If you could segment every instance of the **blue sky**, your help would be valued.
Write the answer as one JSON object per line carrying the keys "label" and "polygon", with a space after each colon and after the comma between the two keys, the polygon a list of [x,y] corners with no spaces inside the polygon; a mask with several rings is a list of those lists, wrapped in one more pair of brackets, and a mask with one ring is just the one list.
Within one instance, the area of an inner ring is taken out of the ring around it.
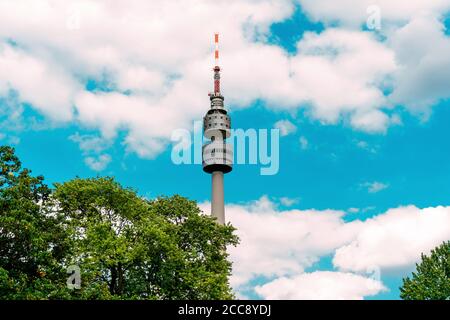
{"label": "blue sky", "polygon": [[[236,57],[231,50],[223,72],[225,101],[231,112],[233,127],[271,129],[279,121],[289,121],[295,129],[280,138],[280,168],[277,175],[261,176],[259,165],[238,165],[226,178],[226,201],[231,207],[226,209],[233,224],[241,215],[279,218],[285,215],[313,210],[318,216],[343,214],[336,227],[361,230],[344,236],[328,247],[295,249],[283,247],[283,240],[277,251],[287,250],[284,257],[265,255],[261,259],[279,259],[290,266],[258,272],[258,260],[252,275],[240,258],[249,249],[244,242],[240,249],[232,253],[235,266],[244,279],[234,286],[240,296],[246,298],[314,298],[314,290],[334,291],[316,287],[304,276],[331,277],[335,282],[345,275],[355,275],[355,294],[350,296],[340,295],[340,291],[332,292],[331,298],[398,299],[401,278],[409,273],[422,252],[450,237],[449,229],[444,226],[435,232],[434,226],[449,220],[450,164],[450,90],[420,90],[431,81],[445,82],[448,76],[436,74],[432,79],[423,78],[427,71],[415,69],[391,41],[415,26],[423,22],[420,10],[398,20],[392,8],[380,6],[389,30],[369,31],[349,12],[348,19],[337,10],[335,17],[306,1],[294,5],[285,0],[286,7],[277,5],[273,10],[275,16],[255,23],[257,31],[265,36],[256,41],[266,47],[276,47],[287,56],[298,57],[315,46],[306,42],[298,49],[306,33],[319,38],[328,30],[336,29],[343,33],[336,39],[347,37],[348,47],[353,49],[353,42],[373,46],[366,52],[378,52],[377,71],[362,80],[369,96],[379,99],[368,112],[369,121],[359,121],[360,111],[366,108],[353,101],[335,105],[339,114],[335,119],[331,110],[321,95],[305,93],[306,98],[294,99],[300,87],[284,92],[285,98],[254,94],[253,88],[243,88],[241,94],[235,81],[240,72],[249,72],[246,67],[234,68],[231,56]],[[202,172],[201,165],[174,165],[171,160],[171,146],[164,130],[147,133],[140,124],[150,115],[149,128],[158,122],[173,121],[160,108],[139,116],[135,127],[131,123],[115,125],[121,121],[107,117],[108,109],[102,109],[93,116],[87,113],[96,108],[91,99],[104,93],[119,92],[129,97],[156,99],[151,87],[130,82],[121,72],[141,60],[131,61],[133,54],[124,53],[122,70],[95,67],[97,61],[81,50],[72,52],[67,59],[53,60],[55,65],[45,70],[47,55],[60,56],[61,49],[73,48],[71,43],[60,45],[57,35],[48,35],[49,48],[43,49],[30,39],[39,37],[30,30],[28,37],[12,30],[10,35],[0,34],[0,98],[0,142],[14,145],[24,165],[32,169],[35,174],[43,174],[49,183],[65,181],[75,177],[114,176],[124,185],[137,189],[141,195],[151,198],[161,195],[179,194],[198,201],[206,208],[210,195],[210,177]],[[367,254],[378,257],[372,246],[360,255],[350,244],[355,243],[362,248],[366,245],[365,230],[390,219],[401,229],[404,214],[388,210],[412,205],[411,216],[431,220],[423,229],[405,230],[403,235],[386,228],[379,239],[394,239],[391,253],[381,244],[380,261],[372,260],[382,276],[377,281],[388,289],[361,289],[359,283],[369,276],[365,269],[369,264],[352,264],[343,253],[354,252],[351,258],[357,260]],[[53,80],[39,88],[55,93],[56,98],[32,96],[35,92],[18,80],[8,82],[7,72],[2,72],[7,59],[6,38],[16,44],[23,55],[44,61],[44,78],[56,75],[57,85]],[[181,91],[167,91],[179,100],[177,107],[167,106],[179,113],[188,113],[182,123],[174,121],[173,129],[181,123],[189,128],[210,106],[206,93],[212,88],[212,75],[209,68],[196,69],[202,80],[193,77],[186,90],[193,84],[203,96],[188,97],[186,106]],[[199,62],[173,63],[158,56],[143,63],[146,68],[167,69],[165,82],[174,83],[191,69],[185,65],[206,66],[213,60],[206,58]],[[68,118],[55,111],[64,99],[59,93],[64,83],[70,88],[72,81],[87,89],[83,99],[76,97],[68,103],[75,111]],[[440,36],[433,36],[445,50],[449,49],[447,7],[430,8],[444,27]],[[266,292],[287,291],[278,280],[283,278],[311,286],[309,293],[271,296]],[[425,60],[430,57],[448,73],[450,55],[436,59],[435,53],[417,49]],[[415,259],[406,246],[410,232],[423,232],[430,235],[417,237]],[[276,68],[278,61],[268,59],[262,54],[257,57],[259,68]],[[75,136],[98,140],[95,147],[83,147]],[[107,160],[95,170],[87,161],[88,157],[97,162],[103,154]],[[326,239],[330,234],[317,225],[311,233]],[[143,110],[138,99],[136,105],[124,106],[130,114]],[[390,254],[405,256],[405,263],[391,261]],[[359,92],[339,91],[338,101],[343,96],[357,96]],[[251,227],[242,225],[245,240],[255,236],[254,232],[244,233]],[[272,87],[285,85],[269,78],[263,80]],[[403,93],[409,90],[417,100],[417,106]],[[230,27],[221,32],[230,38],[236,36],[226,30],[236,30]],[[334,93],[324,85],[323,97]],[[210,43],[204,43],[204,54],[209,55]],[[373,93],[371,86],[386,96],[382,98]],[[16,109],[23,110],[18,118],[11,116]],[[164,140],[163,146],[144,143]],[[410,84],[409,74],[417,76],[416,82]],[[432,208],[429,215],[421,212],[422,208]],[[146,74],[144,80],[159,82]],[[393,66],[394,62],[403,68],[403,73]],[[448,84],[435,83],[435,88],[444,87]],[[257,92],[266,90],[265,84],[257,88]],[[112,95],[106,104],[115,102]],[[396,58],[389,60],[390,50]],[[123,99],[113,108],[120,108]],[[299,267],[290,267],[293,260]],[[223,56],[227,52],[225,39]],[[10,7],[17,14],[18,7]],[[435,24],[428,26],[434,32]],[[249,102],[243,96],[252,96]],[[380,219],[366,224],[372,218]],[[264,73],[253,80],[265,77]],[[336,213],[326,213],[327,208]],[[293,99],[294,103],[282,104]]]}
{"label": "blue sky", "polygon": [[[251,165],[238,166],[231,174],[226,176],[226,202],[243,203],[256,199],[265,194],[275,198],[286,197],[299,199],[297,207],[301,209],[315,208],[320,210],[330,208],[344,210],[351,208],[372,208],[366,212],[348,215],[345,219],[365,219],[399,206],[413,204],[419,207],[432,207],[440,205],[449,206],[450,176],[450,128],[447,122],[450,118],[450,112],[445,103],[441,104],[427,123],[422,123],[417,119],[406,115],[403,126],[392,130],[388,134],[380,136],[354,132],[350,129],[339,126],[322,126],[306,120],[300,120],[297,134],[282,138],[280,145],[280,172],[274,176],[259,176],[259,166]],[[113,175],[124,185],[136,188],[142,195],[153,198],[159,195],[180,194],[200,202],[207,201],[210,195],[210,177],[202,172],[201,165],[177,166],[172,164],[169,150],[154,160],[144,160],[126,152],[118,142],[112,149],[112,162],[104,172],[96,173],[86,166],[76,144],[68,140],[68,136],[81,131],[78,126],[65,128],[19,133],[20,143],[16,146],[17,152],[26,167],[32,168],[36,174],[43,174],[49,182],[65,181],[76,176],[89,177],[100,175]],[[248,110],[231,113],[234,125],[246,128],[255,126],[263,128],[270,127],[280,116],[256,106]],[[397,299],[399,294],[398,287],[401,283],[401,277],[387,275],[385,281],[391,292],[380,294],[374,298]],[[361,184],[365,182],[381,180],[390,185],[387,189],[371,195]],[[332,269],[329,256],[309,269]],[[312,150],[300,150],[299,135],[307,137]],[[374,154],[357,146],[357,141],[365,141],[378,151]],[[249,116],[256,123],[248,123]]]}

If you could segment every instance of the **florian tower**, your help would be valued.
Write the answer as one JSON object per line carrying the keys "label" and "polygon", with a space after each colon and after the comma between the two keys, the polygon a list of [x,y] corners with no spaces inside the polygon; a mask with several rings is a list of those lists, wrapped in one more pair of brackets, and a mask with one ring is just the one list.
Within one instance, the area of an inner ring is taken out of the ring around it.
{"label": "florian tower", "polygon": [[209,93],[210,101],[211,105],[210,109],[203,118],[203,130],[206,141],[203,147],[202,153],[203,159],[203,171],[212,175],[211,215],[216,218],[218,223],[225,224],[224,191],[224,175],[232,170],[233,156],[233,151],[230,145],[226,143],[226,139],[230,137],[231,121],[224,106],[224,98],[220,91],[220,80],[219,53],[218,47],[219,35],[215,33],[215,67],[213,68],[214,74],[214,92]]}

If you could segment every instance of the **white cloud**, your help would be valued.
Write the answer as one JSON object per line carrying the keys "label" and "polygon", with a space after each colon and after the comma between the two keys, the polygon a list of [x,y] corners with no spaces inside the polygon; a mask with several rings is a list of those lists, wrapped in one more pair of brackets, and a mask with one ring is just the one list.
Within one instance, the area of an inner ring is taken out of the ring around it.
{"label": "white cloud", "polygon": [[301,136],[299,139],[301,149],[304,150],[308,149],[309,145],[309,141],[305,138],[307,137]]}
{"label": "white cloud", "polygon": [[12,136],[8,135],[5,134],[0,132],[0,141],[2,141],[2,140],[8,144],[14,145],[18,145],[20,142],[20,138],[16,136]]}
{"label": "white cloud", "polygon": [[80,135],[78,132],[68,137],[70,140],[78,144],[80,149],[83,153],[84,159],[85,164],[91,169],[95,171],[103,171],[108,165],[112,160],[111,156],[107,154],[101,154],[111,146],[111,141],[102,137],[94,135]]}
{"label": "white cloud", "polygon": [[[152,158],[162,151],[167,144],[172,130],[181,127],[189,128],[191,120],[200,118],[208,107],[207,91],[212,87],[212,31],[222,31],[224,48],[239,53],[250,42],[245,38],[265,31],[272,22],[286,18],[292,11],[292,4],[288,1],[247,1],[231,4],[227,1],[183,1],[117,1],[113,4],[109,1],[80,1],[74,6],[72,1],[51,1],[37,0],[31,4],[27,1],[0,1],[0,58],[0,95],[6,95],[4,88],[18,92],[22,102],[31,103],[33,107],[53,120],[60,121],[74,120],[91,129],[99,129],[104,137],[114,138],[120,129],[128,132],[125,142],[130,150],[144,157]],[[108,89],[108,93],[89,93],[83,89],[89,79]],[[222,19],[210,20],[216,11],[221,11]],[[67,28],[67,24],[77,20],[80,24],[75,28]],[[246,33],[242,32],[244,24],[248,27]],[[14,45],[5,44],[12,41]]]}
{"label": "white cloud", "polygon": [[[421,253],[426,253],[450,237],[450,207],[441,207],[421,209],[413,206],[392,209],[366,220],[355,220],[347,222],[343,219],[345,212],[333,210],[279,210],[274,202],[265,196],[260,199],[244,205],[226,205],[226,217],[237,229],[241,242],[237,247],[229,248],[230,257],[233,263],[233,275],[231,279],[232,286],[239,292],[248,294],[251,281],[257,277],[267,283],[286,278],[290,280],[306,281],[322,275],[328,280],[328,274],[317,273],[313,276],[304,273],[305,269],[311,267],[324,256],[334,256],[333,263],[339,271],[358,273],[361,278],[355,282],[359,283],[375,269],[379,269],[382,276],[385,271],[396,270],[401,273],[408,272],[420,258]],[[363,283],[346,292],[330,292],[335,296],[354,293],[355,298],[377,293],[366,292]],[[347,277],[339,273],[331,274],[332,281],[339,282]],[[210,208],[208,203],[200,205],[204,212],[209,212]],[[290,281],[286,280],[274,283],[279,287]],[[337,289],[345,284],[333,284]],[[258,291],[261,295],[272,290]],[[307,294],[298,286],[299,293]]]}
{"label": "white cloud", "polygon": [[396,52],[396,57],[400,65],[399,71],[394,74],[394,91],[390,98],[393,104],[404,104],[415,111],[422,111],[428,112],[427,108],[438,102],[442,99],[450,97],[450,88],[448,85],[450,78],[450,38],[444,34],[444,25],[434,17],[427,15],[422,15],[412,20],[406,25],[396,31],[390,38],[390,44]]}
{"label": "white cloud", "polygon": [[370,193],[377,193],[388,188],[389,186],[390,185],[379,182],[375,181],[370,183],[368,182],[361,185],[366,188],[368,189],[366,190]]}
{"label": "white cloud", "polygon": [[[393,53],[387,48],[378,42],[368,33],[336,29],[329,29],[320,34],[307,33],[298,45],[299,55],[292,59],[291,64],[293,74],[292,81],[296,85],[297,95],[297,101],[311,101],[313,105],[312,114],[319,119],[331,123],[337,122],[342,114],[350,114],[354,126],[358,129],[370,131],[381,131],[387,123],[383,112],[379,110],[386,102],[382,90],[382,80],[396,69],[396,65]],[[366,119],[375,118],[375,126]],[[342,94],[349,91],[353,94]]]}
{"label": "white cloud", "polygon": [[282,205],[289,207],[294,205],[298,203],[299,201],[299,199],[297,198],[281,197],[279,200]]}
{"label": "white cloud", "polygon": [[14,136],[10,136],[8,140],[8,143],[12,145],[17,145],[19,144],[21,140],[20,137]]}
{"label": "white cloud", "polygon": [[277,121],[274,125],[274,129],[275,128],[280,130],[280,134],[283,138],[283,136],[287,136],[297,131],[297,127],[291,122],[288,120],[279,120],[281,121]]}
{"label": "white cloud", "polygon": [[368,151],[370,153],[375,154],[378,152],[379,146],[371,146],[367,141],[359,140],[360,141],[355,141],[356,146],[361,149]]}
{"label": "white cloud", "polygon": [[375,295],[383,291],[387,290],[381,282],[377,280],[349,273],[322,271],[318,271],[311,273],[304,273],[291,278],[282,277],[261,286],[256,286],[255,291],[265,299],[278,300],[361,300],[365,297]]}
{"label": "white cloud", "polygon": [[[349,242],[352,238],[354,225],[346,226],[342,219],[344,212],[331,210],[320,211],[316,210],[298,210],[278,211],[274,203],[265,197],[246,205],[228,205],[226,209],[228,218],[237,229],[237,233],[241,240],[241,245],[228,249],[234,264],[233,276],[231,280],[232,285],[237,288],[245,284],[256,276],[275,277],[298,274],[318,260],[321,255],[329,254],[335,249]],[[206,212],[210,212],[207,204],[201,207]]]}
{"label": "white cloud", "polygon": [[[154,158],[169,144],[171,132],[179,127],[190,128],[193,119],[200,119],[209,106],[206,94],[212,87],[212,32],[221,32],[223,76],[223,91],[231,108],[247,107],[252,101],[263,100],[268,107],[276,109],[308,108],[307,115],[324,123],[346,122],[356,129],[374,133],[385,132],[388,126],[399,122],[397,118],[388,116],[386,110],[398,104],[405,104],[413,109],[428,106],[448,95],[449,40],[442,32],[442,25],[436,20],[449,4],[449,0],[396,2],[380,0],[383,17],[390,21],[405,20],[403,24],[389,24],[385,31],[386,41],[380,42],[374,34],[349,27],[366,19],[365,11],[370,1],[342,0],[334,2],[299,0],[309,16],[325,21],[339,21],[343,27],[329,28],[319,34],[307,32],[297,44],[298,53],[290,56],[280,47],[266,43],[271,24],[285,20],[293,14],[296,1],[248,0],[236,2],[222,1],[154,1],[134,0],[130,1],[82,0],[75,4],[71,1],[37,0],[31,4],[24,0],[0,0],[0,97],[16,91],[21,102],[29,104],[53,122],[73,121],[90,129],[98,129],[105,138],[116,139],[118,131],[124,131],[128,150],[146,158]],[[87,82],[95,82],[106,91],[86,92]],[[392,95],[385,97],[386,86],[394,88]],[[217,12],[221,12],[221,19],[210,19]],[[426,10],[431,19],[418,14]],[[294,129],[286,126],[285,134]]]}
{"label": "white cloud", "polygon": [[78,84],[60,68],[58,64],[52,65],[21,50],[13,47],[4,43],[0,43],[0,87],[4,95],[13,90],[18,93],[20,99],[24,102],[29,103],[51,119],[58,121],[67,121],[72,119],[72,100],[75,93],[78,89]]}
{"label": "white cloud", "polygon": [[96,153],[100,153],[109,147],[110,142],[100,137],[93,135],[80,135],[78,132],[68,137],[70,138],[68,139],[79,144],[80,149],[85,153],[89,153],[92,152]]}
{"label": "white cloud", "polygon": [[384,132],[388,125],[389,121],[389,117],[384,113],[378,110],[366,110],[368,111],[359,112],[354,115],[351,120],[352,126],[370,132]]}
{"label": "white cloud", "polygon": [[96,157],[92,156],[89,156],[85,158],[85,164],[91,169],[95,171],[101,171],[105,170],[108,165],[111,161],[112,160],[111,156],[106,154],[103,154]]}
{"label": "white cloud", "polygon": [[343,270],[364,271],[374,266],[384,269],[409,268],[420,259],[420,253],[427,253],[442,242],[450,239],[450,207],[440,207],[420,209],[412,206],[389,210],[385,213],[363,222],[355,239],[348,244],[337,249],[333,262],[335,266]]}
{"label": "white cloud", "polygon": [[387,27],[392,23],[396,23],[409,20],[425,12],[436,14],[450,10],[450,0],[435,0],[431,1],[423,0],[379,0],[375,1],[371,0],[336,0],[332,1],[324,0],[298,0],[301,4],[303,9],[305,10],[315,19],[332,23],[337,22],[347,26],[359,26],[365,23],[369,15],[366,9],[375,4],[380,8],[382,23],[382,27]]}
{"label": "white cloud", "polygon": [[[450,67],[450,39],[444,33],[445,26],[440,21],[444,15],[450,11],[450,0],[436,0],[432,1],[416,0],[379,0],[375,3],[370,0],[338,0],[334,1],[320,0],[299,0],[304,10],[315,19],[335,24],[336,22],[346,27],[358,27],[366,22],[368,17],[367,8],[372,5],[377,5],[380,10],[382,27],[380,33],[387,38],[386,47],[395,53],[397,68],[392,74],[393,93],[387,98],[388,105],[403,105],[415,111],[429,112],[428,108],[442,99],[450,97],[450,90],[448,86],[450,79],[447,71]],[[368,115],[355,119],[352,125],[356,127],[360,125],[371,130],[379,131],[386,127],[387,117],[373,112],[373,128],[369,127],[372,120],[368,120]],[[393,124],[398,124],[398,116],[389,120]]]}

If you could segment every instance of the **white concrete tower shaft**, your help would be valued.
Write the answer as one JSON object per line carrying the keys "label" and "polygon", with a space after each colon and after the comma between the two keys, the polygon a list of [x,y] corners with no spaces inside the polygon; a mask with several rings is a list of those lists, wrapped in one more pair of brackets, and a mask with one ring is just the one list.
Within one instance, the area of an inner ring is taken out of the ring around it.
{"label": "white concrete tower shaft", "polygon": [[216,218],[218,223],[225,224],[225,216],[224,193],[224,173],[220,171],[214,171],[212,174],[212,191],[211,208],[211,212],[212,216]]}

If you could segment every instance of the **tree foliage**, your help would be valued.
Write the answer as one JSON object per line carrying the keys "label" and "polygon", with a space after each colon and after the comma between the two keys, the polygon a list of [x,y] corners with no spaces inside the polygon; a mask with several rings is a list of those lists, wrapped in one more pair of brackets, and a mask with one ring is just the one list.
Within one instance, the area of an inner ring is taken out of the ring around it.
{"label": "tree foliage", "polygon": [[51,190],[43,183],[43,177],[33,177],[28,169],[21,169],[21,164],[11,147],[0,147],[0,297],[24,299],[34,299],[45,298],[58,288],[57,284],[61,282],[65,275],[61,267],[67,246],[66,236],[58,217],[45,214],[45,208],[50,201]]}
{"label": "tree foliage", "polygon": [[[23,169],[12,148],[0,147],[0,298],[5,299],[228,299],[233,297],[228,281],[232,269],[225,248],[238,242],[233,227],[219,225],[210,217],[202,214],[196,203],[180,196],[165,197],[149,200],[140,197],[135,190],[124,188],[112,178],[75,179],[64,183],[57,183],[52,190],[44,184],[43,177],[33,177],[28,169]],[[77,265],[81,271],[81,290],[71,290],[66,287],[67,267]]]}
{"label": "tree foliage", "polygon": [[430,257],[422,254],[422,260],[420,264],[416,264],[416,271],[412,273],[411,279],[408,277],[403,280],[403,285],[401,288],[401,298],[407,300],[441,300],[450,299],[450,240],[442,244],[438,247],[431,251]]}

